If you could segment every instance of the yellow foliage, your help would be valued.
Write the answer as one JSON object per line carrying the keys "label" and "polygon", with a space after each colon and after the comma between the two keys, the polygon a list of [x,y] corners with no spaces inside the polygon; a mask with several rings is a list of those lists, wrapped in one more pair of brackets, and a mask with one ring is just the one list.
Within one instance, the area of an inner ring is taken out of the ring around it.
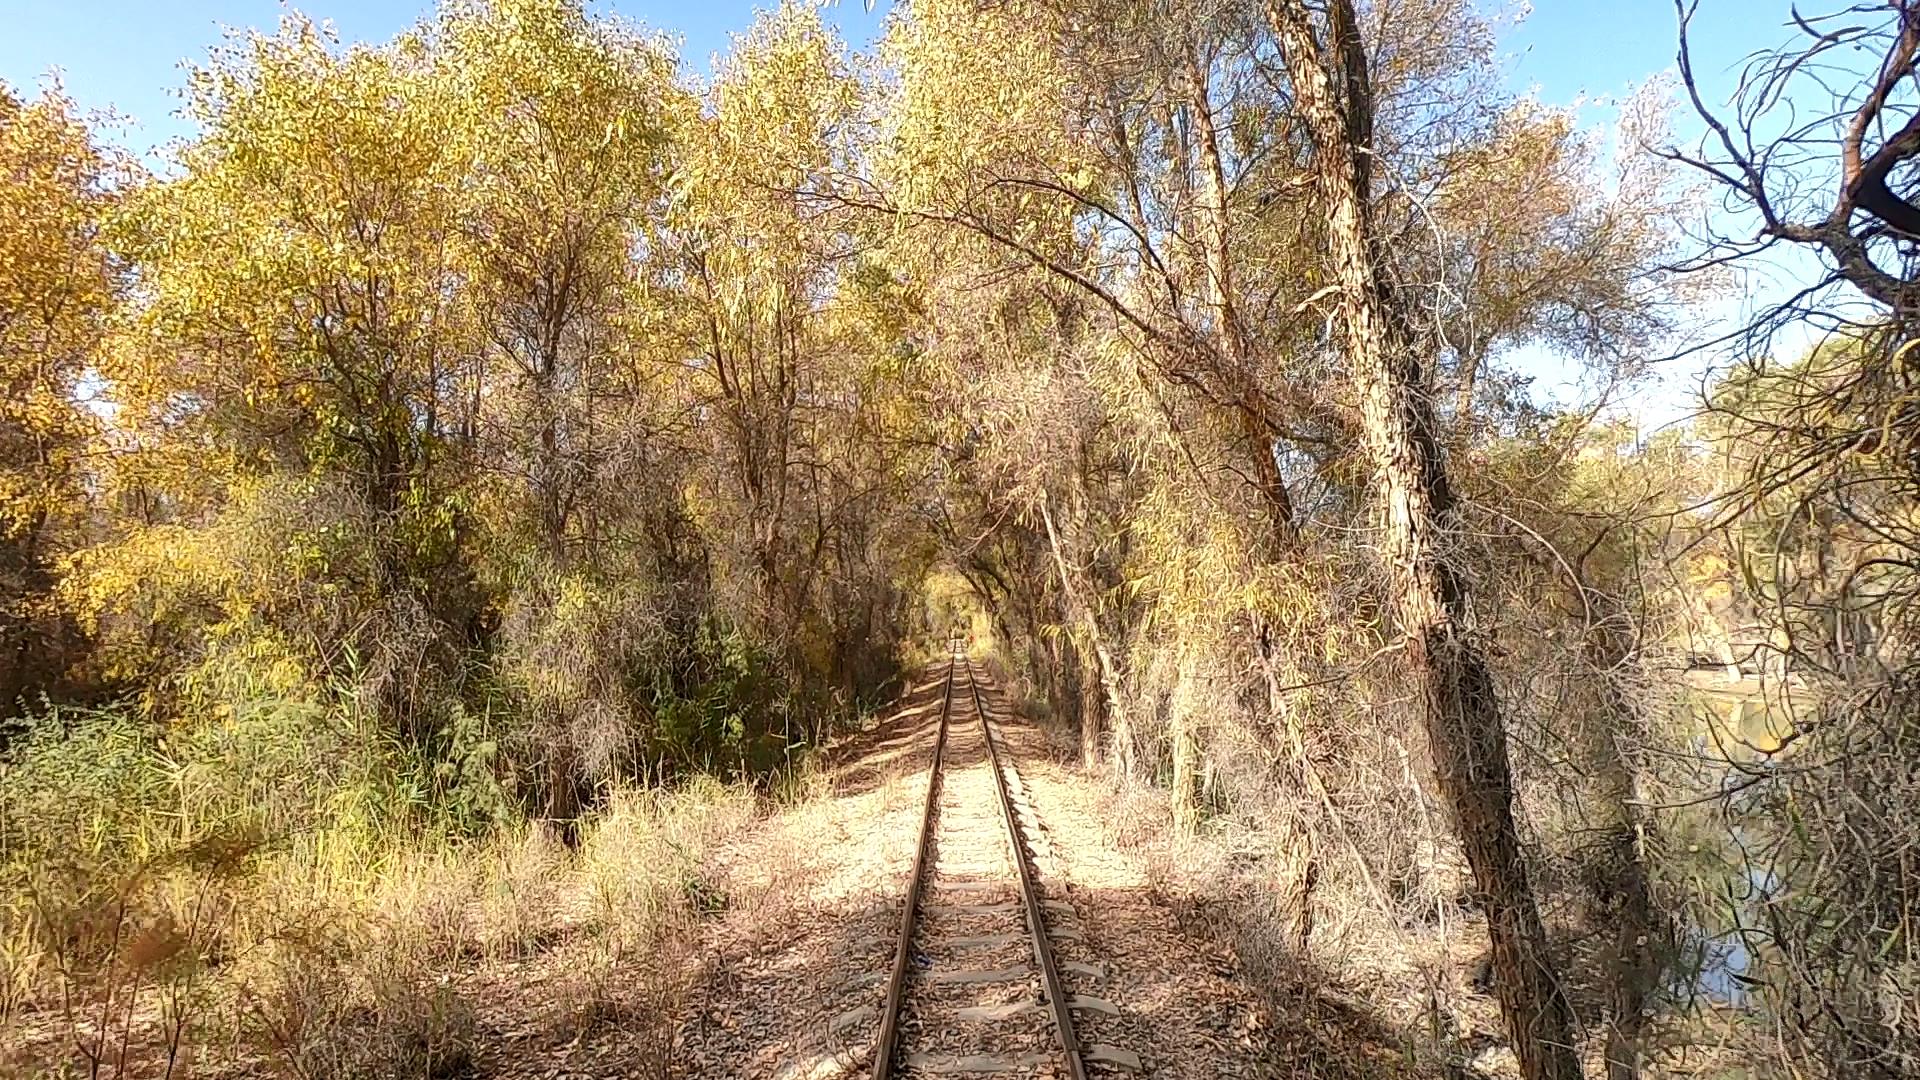
{"label": "yellow foliage", "polygon": [[57,88],[28,103],[0,87],[0,225],[0,403],[0,541],[12,541],[40,528],[48,518],[74,512],[81,478],[78,460],[95,419],[79,401],[97,356],[106,318],[120,291],[119,273],[99,234],[102,221],[114,206],[123,165],[96,145],[88,126]]}

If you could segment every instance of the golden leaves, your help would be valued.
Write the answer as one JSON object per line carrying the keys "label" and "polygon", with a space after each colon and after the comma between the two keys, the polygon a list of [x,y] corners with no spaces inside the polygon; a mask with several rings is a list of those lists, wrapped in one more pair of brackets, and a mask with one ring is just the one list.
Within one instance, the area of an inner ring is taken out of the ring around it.
{"label": "golden leaves", "polygon": [[0,539],[12,539],[73,508],[80,478],[76,461],[94,418],[76,401],[99,349],[107,313],[120,289],[119,273],[98,234],[116,198],[114,184],[125,174],[124,164],[97,146],[87,125],[56,87],[29,103],[0,88],[0,226],[0,388]]}

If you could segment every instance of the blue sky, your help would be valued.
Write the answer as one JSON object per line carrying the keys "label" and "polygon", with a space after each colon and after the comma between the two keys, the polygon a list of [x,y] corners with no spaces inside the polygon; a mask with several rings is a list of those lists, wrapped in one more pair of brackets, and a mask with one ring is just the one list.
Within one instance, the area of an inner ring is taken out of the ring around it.
{"label": "blue sky", "polygon": [[[174,92],[185,83],[181,61],[203,59],[208,46],[221,40],[223,26],[272,28],[289,6],[269,0],[0,0],[0,80],[30,92],[50,68],[57,67],[68,94],[89,109],[111,108],[134,122],[122,137],[128,145],[143,150],[189,132],[189,127],[172,115],[179,104]],[[728,35],[748,28],[756,7],[772,7],[778,0],[678,3],[668,0],[594,0],[595,11],[612,12],[684,38],[682,53],[687,71],[706,75],[710,55],[727,49]],[[302,0],[290,6],[314,18],[330,20],[343,41],[384,42],[433,9],[434,0]],[[836,4],[828,14],[851,44],[861,45],[878,33],[888,4],[882,0],[870,12],[860,0]]]}
{"label": "blue sky", "polygon": [[[1677,70],[1677,22],[1673,0],[1537,0],[1523,20],[1501,37],[1515,90],[1532,90],[1545,102],[1556,104],[1588,103],[1580,110],[1584,122],[1609,125],[1615,114],[1604,102],[1652,76]],[[1798,40],[1799,32],[1789,23],[1789,0],[1701,0],[1690,30],[1692,62],[1706,104],[1721,111],[1737,85],[1742,66],[1752,54]],[[1730,293],[1696,312],[1695,340],[1717,337],[1747,323],[1753,315],[1780,301],[1820,270],[1806,252],[1783,250],[1744,268]],[[1681,421],[1693,411],[1703,379],[1726,359],[1722,353],[1692,354],[1663,365],[1620,404],[1640,419],[1643,432]],[[1524,347],[1506,360],[1535,378],[1535,392],[1568,403],[1585,399],[1580,370],[1538,350]],[[1685,147],[1697,142],[1707,129],[1684,105],[1675,116],[1675,140]],[[1775,342],[1776,352],[1796,352],[1811,345],[1811,335],[1793,332]]]}
{"label": "blue sky", "polygon": [[[87,108],[112,107],[136,123],[124,137],[142,149],[186,132],[185,125],[170,116],[178,103],[170,92],[183,84],[181,61],[200,57],[226,26],[271,27],[285,8],[274,0],[202,0],[192,3],[117,0],[0,0],[0,80],[30,90],[49,69],[59,67],[68,92]],[[1521,23],[1503,37],[1515,88],[1537,86],[1543,99],[1554,104],[1612,95],[1673,65],[1674,15],[1671,0],[1540,0]],[[669,0],[601,0],[595,6],[683,36],[688,70],[704,74],[710,54],[726,49],[728,35],[749,25],[756,5],[745,0],[676,3]],[[1730,87],[1730,68],[1741,56],[1782,37],[1787,3],[1778,2],[1778,18],[1755,18],[1756,0],[1704,0],[1697,33],[1702,75]],[[431,0],[305,0],[295,6],[313,16],[331,20],[344,40],[381,41],[405,28],[431,7]],[[889,2],[878,0],[871,11],[859,0],[834,5],[830,13],[852,45],[863,45],[878,31]],[[1604,110],[1595,109],[1594,121],[1603,122]]]}
{"label": "blue sky", "polygon": [[[1672,0],[1538,0],[1522,21],[1502,38],[1518,86],[1537,85],[1546,101],[1566,104],[1583,92],[1589,95],[1614,94],[1674,65],[1676,50],[1676,16]],[[1703,79],[1713,79],[1724,93],[1733,86],[1732,70],[1745,55],[1787,38],[1788,0],[1702,0],[1693,29],[1696,68]]]}
{"label": "blue sky", "polygon": [[[28,92],[56,66],[67,92],[87,109],[113,109],[129,122],[117,137],[128,147],[145,152],[190,131],[175,115],[184,59],[200,59],[226,26],[272,27],[286,7],[274,0],[198,0],[188,3],[124,0],[0,0],[0,79]],[[1675,15],[1671,0],[1539,0],[1500,37],[1510,83],[1516,91],[1535,91],[1546,104],[1582,103],[1582,122],[1607,127],[1614,116],[1606,101],[1674,66]],[[1729,96],[1744,56],[1787,39],[1788,0],[1702,0],[1694,31],[1695,65],[1711,104]],[[778,0],[709,0],[683,4],[665,0],[595,0],[595,6],[682,37],[686,71],[705,75],[713,53],[726,50],[729,34],[746,29],[756,10]],[[343,41],[383,41],[409,25],[431,8],[433,0],[304,0],[295,7],[332,22]],[[1636,403],[1656,426],[1685,413],[1688,387],[1699,379],[1700,360],[1671,366],[1662,380],[1641,390]],[[861,48],[879,32],[890,0],[875,0],[872,11],[860,0],[841,0],[829,13],[851,45]],[[1580,396],[1568,369],[1543,354],[1521,357],[1522,367],[1537,374],[1537,389],[1566,401]],[[1757,294],[1730,300],[1703,319],[1722,326],[1782,285],[1758,282]],[[1683,114],[1678,132],[1684,139],[1697,136],[1701,125]]]}

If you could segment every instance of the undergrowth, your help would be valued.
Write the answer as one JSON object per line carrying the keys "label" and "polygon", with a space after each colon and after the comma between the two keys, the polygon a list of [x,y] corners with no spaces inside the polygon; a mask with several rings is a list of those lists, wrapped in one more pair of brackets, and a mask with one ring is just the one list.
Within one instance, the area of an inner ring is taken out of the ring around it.
{"label": "undergrowth", "polygon": [[617,1023],[658,1060],[684,983],[680,956],[693,925],[725,905],[728,888],[701,869],[707,852],[751,820],[762,797],[744,784],[701,779],[666,788],[608,784],[576,826],[572,846],[542,821],[478,823],[465,813],[499,793],[428,800],[404,750],[354,730],[350,717],[314,707],[277,703],[256,706],[196,727],[157,727],[129,709],[49,710],[12,735],[0,773],[0,1073],[28,1076],[209,1075],[243,1068],[307,1080],[343,1076],[452,1078],[470,1073],[483,1053],[476,998],[463,978],[489,964],[547,957],[563,975],[541,1022],[556,1043]]}

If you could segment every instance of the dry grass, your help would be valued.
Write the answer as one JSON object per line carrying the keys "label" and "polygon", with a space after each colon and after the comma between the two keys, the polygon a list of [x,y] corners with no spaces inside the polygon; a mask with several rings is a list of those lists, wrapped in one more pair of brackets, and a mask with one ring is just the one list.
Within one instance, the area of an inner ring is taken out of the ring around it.
{"label": "dry grass", "polygon": [[1503,1074],[1484,1050],[1502,1039],[1497,1004],[1471,980],[1483,931],[1460,916],[1435,920],[1413,912],[1436,910],[1422,897],[1395,897],[1377,875],[1360,873],[1360,854],[1336,833],[1312,840],[1319,866],[1313,897],[1313,922],[1305,950],[1299,946],[1300,924],[1291,886],[1298,862],[1297,835],[1283,826],[1288,811],[1283,807],[1245,805],[1209,820],[1197,834],[1185,835],[1172,827],[1169,793],[1153,785],[1112,781],[1099,816],[1115,844],[1141,861],[1152,894],[1177,912],[1185,929],[1231,948],[1242,975],[1263,995],[1281,1025],[1274,1038],[1329,1076],[1376,1076],[1380,1061],[1348,1049],[1393,1045],[1403,1060],[1395,1075],[1457,1074],[1469,1063],[1480,1076]]}
{"label": "dry grass", "polygon": [[501,1002],[480,1000],[468,984],[489,970],[509,971],[504,993],[538,982],[545,997],[513,1005],[540,1045],[569,1046],[610,1027],[662,1054],[685,988],[686,940],[699,921],[728,907],[735,889],[707,863],[714,848],[755,819],[757,798],[742,788],[700,782],[674,792],[617,791],[570,850],[538,826],[506,832],[483,844],[361,849],[351,858],[246,851],[215,870],[177,860],[91,892],[26,897],[7,917],[0,960],[8,996],[0,1044],[0,1074],[57,1076],[71,1071],[108,1077],[194,1075],[277,1075],[303,1080],[350,1076],[444,1079],[473,1074],[489,1051],[482,1011]]}
{"label": "dry grass", "polygon": [[472,1068],[476,1046],[473,1008],[423,957],[398,948],[388,951],[375,946],[347,963],[329,966],[323,956],[291,955],[275,968],[273,980],[240,996],[248,1009],[244,1018],[251,1046],[267,1055],[267,1064],[276,1071],[305,1080],[344,1076],[422,1077],[437,1080],[466,1075]]}

